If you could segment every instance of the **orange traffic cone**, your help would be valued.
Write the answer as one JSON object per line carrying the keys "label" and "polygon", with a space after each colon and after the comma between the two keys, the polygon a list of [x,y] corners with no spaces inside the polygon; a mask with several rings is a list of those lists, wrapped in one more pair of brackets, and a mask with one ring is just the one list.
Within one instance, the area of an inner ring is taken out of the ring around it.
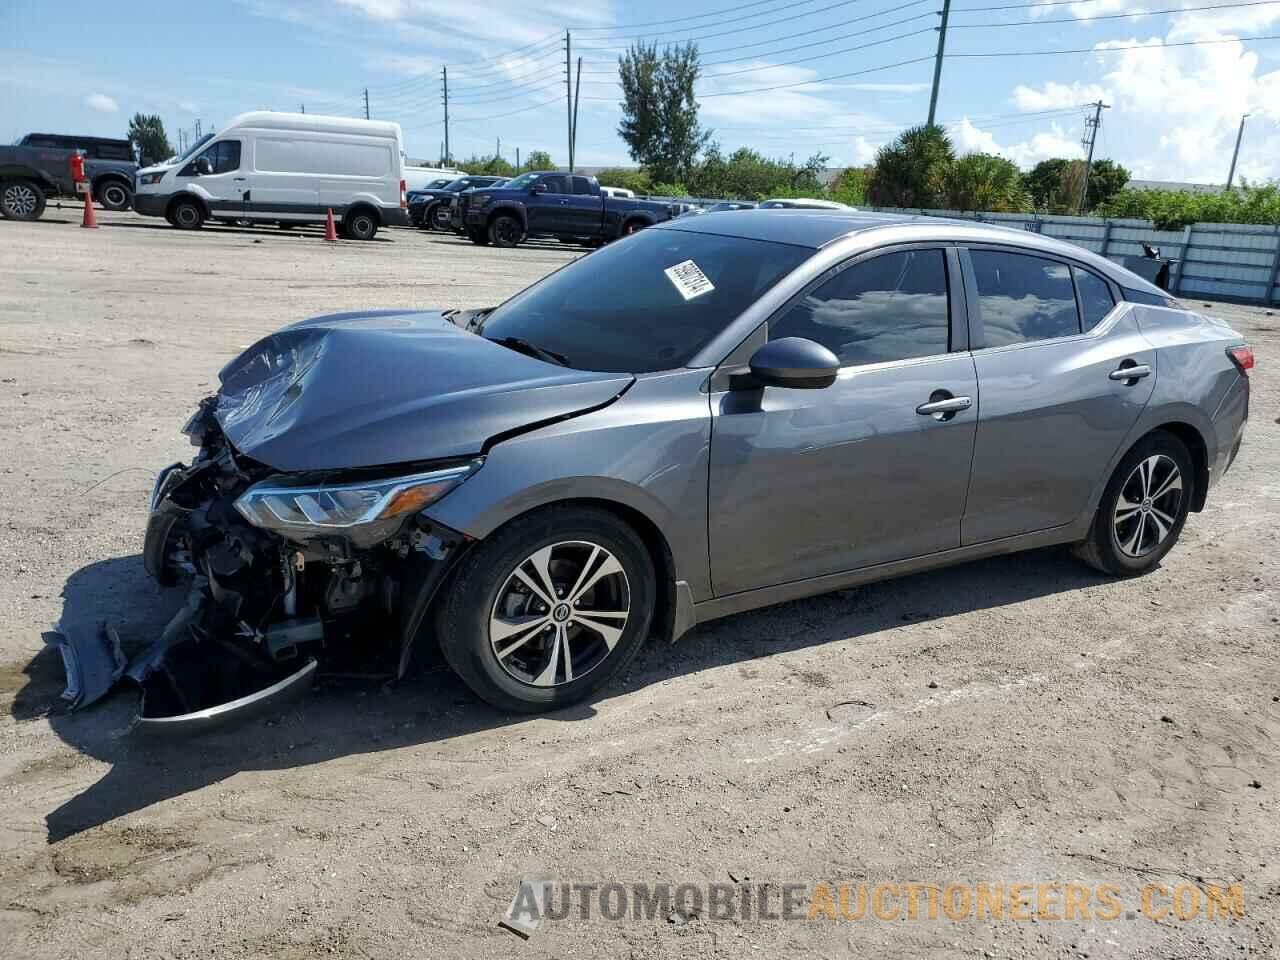
{"label": "orange traffic cone", "polygon": [[326,241],[336,242],[338,238],[336,231],[334,218],[332,209],[328,208],[327,215],[324,239]]}
{"label": "orange traffic cone", "polygon": [[85,204],[82,224],[82,228],[92,228],[96,229],[98,227],[94,210],[92,194],[91,191],[84,194]]}

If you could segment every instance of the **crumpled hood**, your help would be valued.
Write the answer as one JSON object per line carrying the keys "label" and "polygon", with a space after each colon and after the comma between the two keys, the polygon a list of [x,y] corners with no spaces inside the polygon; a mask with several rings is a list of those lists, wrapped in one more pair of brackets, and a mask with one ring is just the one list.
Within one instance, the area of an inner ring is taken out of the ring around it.
{"label": "crumpled hood", "polygon": [[328,315],[291,325],[254,344],[222,370],[216,416],[227,438],[239,452],[280,471],[348,469],[466,456],[480,452],[491,436],[605,405],[621,394],[635,380],[631,375],[570,370],[516,352],[455,327],[438,312],[388,311]]}

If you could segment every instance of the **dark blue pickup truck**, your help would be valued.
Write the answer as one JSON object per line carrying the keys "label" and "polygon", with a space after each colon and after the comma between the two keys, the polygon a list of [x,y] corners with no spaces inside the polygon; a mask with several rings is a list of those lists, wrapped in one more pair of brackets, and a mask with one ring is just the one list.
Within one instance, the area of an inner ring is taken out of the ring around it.
{"label": "dark blue pickup truck", "polygon": [[477,244],[511,247],[530,237],[545,237],[589,243],[605,242],[675,216],[670,203],[603,196],[596,178],[561,172],[529,172],[516,177],[500,187],[468,190],[459,195],[456,216],[470,239]]}

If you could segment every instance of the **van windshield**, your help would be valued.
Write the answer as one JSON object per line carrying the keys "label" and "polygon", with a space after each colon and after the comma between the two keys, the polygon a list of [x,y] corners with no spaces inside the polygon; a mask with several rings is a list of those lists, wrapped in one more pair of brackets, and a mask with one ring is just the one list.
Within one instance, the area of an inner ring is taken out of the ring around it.
{"label": "van windshield", "polygon": [[177,164],[184,162],[192,156],[214,137],[214,133],[210,132],[205,134],[198,139],[182,154],[173,158],[170,162]]}

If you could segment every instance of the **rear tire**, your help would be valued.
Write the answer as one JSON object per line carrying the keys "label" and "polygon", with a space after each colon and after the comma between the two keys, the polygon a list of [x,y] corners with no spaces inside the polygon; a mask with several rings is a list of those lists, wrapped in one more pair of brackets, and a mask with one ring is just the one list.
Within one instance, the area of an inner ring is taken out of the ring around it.
{"label": "rear tire", "polygon": [[488,236],[491,243],[497,247],[506,248],[515,248],[523,237],[523,231],[518,220],[510,215],[503,214],[494,218],[488,229]]}
{"label": "rear tire", "polygon": [[650,629],[657,592],[653,563],[641,539],[632,528],[606,510],[554,505],[515,520],[482,542],[462,560],[437,611],[437,632],[445,659],[477,695],[502,710],[531,713],[559,709],[585,699],[624,670],[639,652]]}
{"label": "rear tire", "polygon": [[206,218],[203,210],[197,202],[183,199],[176,202],[170,207],[169,220],[176,228],[184,230],[196,230],[202,227]]}
{"label": "rear tire", "polygon": [[1193,463],[1185,445],[1176,437],[1164,431],[1156,431],[1141,440],[1120,462],[1105,489],[1087,539],[1074,547],[1076,555],[1099,571],[1120,577],[1138,576],[1152,570],[1177,542],[1195,495],[1195,476]]}
{"label": "rear tire", "polygon": [[98,202],[107,210],[114,211],[123,211],[131,208],[133,199],[132,190],[122,182],[117,180],[108,180],[101,185],[96,192]]}
{"label": "rear tire", "polygon": [[368,241],[374,239],[378,228],[377,218],[367,210],[359,209],[353,212],[348,212],[343,220],[344,236],[354,240]]}
{"label": "rear tire", "polygon": [[22,221],[34,221],[41,217],[45,209],[47,201],[43,190],[39,184],[31,180],[13,179],[0,181],[0,215],[7,219]]}

